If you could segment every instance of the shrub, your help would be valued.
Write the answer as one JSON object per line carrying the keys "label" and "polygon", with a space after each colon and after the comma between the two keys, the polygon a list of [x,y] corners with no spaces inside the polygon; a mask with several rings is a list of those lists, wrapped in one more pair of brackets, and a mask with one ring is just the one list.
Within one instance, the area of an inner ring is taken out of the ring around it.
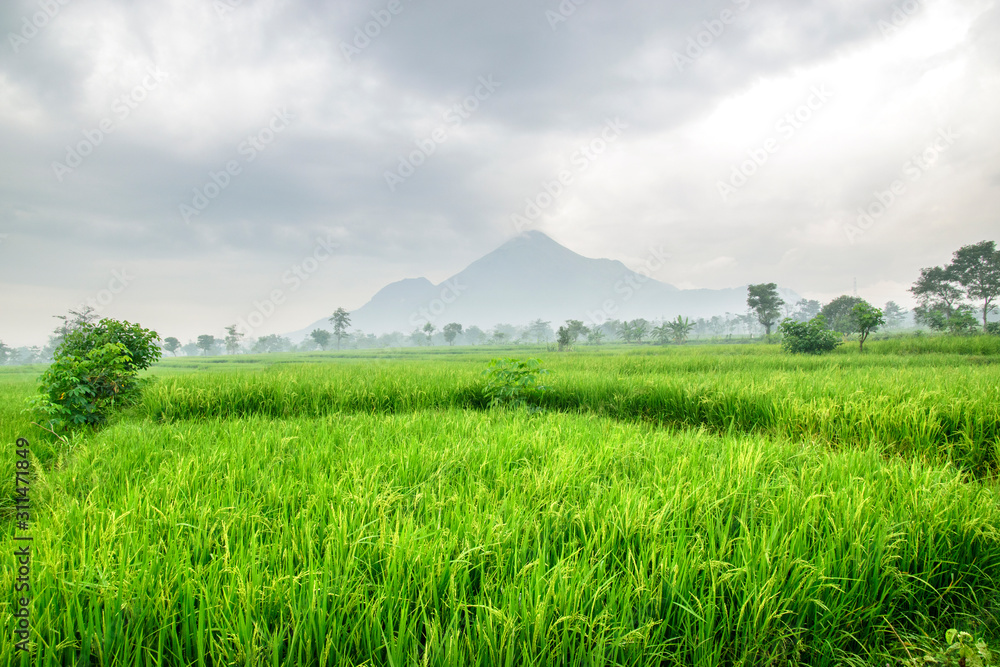
{"label": "shrub", "polygon": [[937,651],[933,654],[928,654],[921,658],[913,658],[907,663],[913,667],[928,665],[940,665],[944,667],[991,667],[998,664],[992,652],[984,640],[975,640],[973,636],[967,632],[961,632],[955,629],[948,629],[945,638],[946,647]]}
{"label": "shrub", "polygon": [[539,359],[520,360],[513,358],[492,359],[489,366],[483,373],[486,377],[485,394],[489,399],[490,408],[499,405],[525,405],[528,398],[536,397],[547,389],[538,383],[539,376],[549,372],[542,367]]}
{"label": "shrub", "polygon": [[40,395],[31,401],[32,408],[46,429],[58,434],[82,426],[98,426],[105,422],[112,409],[117,406],[134,402],[139,396],[138,371],[148,368],[162,354],[156,343],[160,338],[157,334],[138,325],[105,318],[96,324],[83,323],[66,334],[63,341],[55,351],[52,364],[41,376],[39,389]]}
{"label": "shrub", "polygon": [[829,329],[824,316],[821,314],[816,316],[807,322],[797,322],[789,318],[785,319],[779,326],[782,337],[782,346],[785,351],[792,353],[819,354],[833,350],[842,343],[841,336],[836,332]]}
{"label": "shrub", "polygon": [[1000,336],[1000,322],[988,322],[985,329],[985,333],[992,335]]}

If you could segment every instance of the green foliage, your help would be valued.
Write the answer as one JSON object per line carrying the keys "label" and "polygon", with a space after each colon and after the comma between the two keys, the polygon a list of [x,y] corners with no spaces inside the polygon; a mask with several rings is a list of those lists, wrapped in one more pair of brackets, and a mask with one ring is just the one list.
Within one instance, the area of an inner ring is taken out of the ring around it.
{"label": "green foliage", "polygon": [[825,319],[829,329],[847,336],[858,331],[857,322],[852,308],[863,300],[858,297],[847,295],[842,295],[822,307],[820,313]]}
{"label": "green foliage", "polygon": [[829,329],[825,317],[821,314],[816,316],[807,322],[798,322],[786,317],[779,326],[782,337],[782,348],[788,352],[795,353],[812,354],[816,355],[832,351],[843,342],[836,332]]}
{"label": "green foliage", "polygon": [[995,336],[1000,336],[1000,322],[987,322],[985,333]]}
{"label": "green foliage", "polygon": [[175,337],[168,337],[164,339],[164,343],[163,348],[167,351],[171,353],[176,357],[176,351],[181,348],[182,345],[179,340]]}
{"label": "green foliage", "polygon": [[314,329],[309,335],[310,337],[317,345],[322,350],[326,350],[332,337],[331,333],[329,331],[322,329]]}
{"label": "green foliage", "polygon": [[203,354],[207,354],[215,349],[218,344],[217,339],[213,336],[215,335],[206,334],[202,335],[199,335],[197,339],[197,347],[203,351]]}
{"label": "green foliage", "polygon": [[540,376],[549,373],[547,369],[543,368],[539,359],[520,360],[513,358],[492,359],[483,374],[486,378],[484,393],[489,400],[490,407],[501,405],[525,405],[529,399],[536,399],[548,389],[539,383]]}
{"label": "green foliage", "polygon": [[932,331],[946,332],[956,336],[965,336],[973,334],[978,330],[979,323],[968,306],[962,305],[949,310],[943,304],[936,304],[928,307],[918,306],[915,310],[919,323],[927,325]]}
{"label": "green foliage", "polygon": [[118,406],[135,402],[139,395],[138,371],[147,368],[160,357],[161,352],[155,341],[160,340],[157,334],[136,324],[105,319],[96,324],[84,323],[66,333],[62,342],[55,352],[53,362],[40,378],[39,395],[29,403],[45,429],[58,434],[83,426],[95,427],[104,423],[113,409]]}
{"label": "green foliage", "polygon": [[136,371],[145,369],[160,359],[162,353],[156,342],[160,340],[158,334],[137,324],[106,318],[97,323],[82,323],[66,333],[63,340],[54,353],[54,359],[63,356],[83,358],[91,351],[108,343],[122,343],[128,352],[127,369]]}
{"label": "green foliage", "polygon": [[236,329],[238,325],[234,324],[225,328],[227,333],[224,342],[228,354],[236,354],[240,348],[240,342],[244,336],[244,334]]}
{"label": "green foliage", "polygon": [[453,345],[456,338],[463,333],[463,326],[459,323],[447,323],[443,329],[443,334],[446,341],[449,345]]}
{"label": "green foliage", "polygon": [[333,325],[333,334],[337,341],[337,349],[340,350],[342,340],[348,336],[348,328],[351,324],[350,313],[341,307],[338,307],[329,320]]}
{"label": "green foliage", "polygon": [[559,326],[557,333],[557,342],[559,351],[564,351],[571,345],[572,341],[570,330],[567,326]]}
{"label": "green foliage", "polygon": [[590,329],[586,327],[582,321],[571,319],[566,321],[566,327],[568,331],[571,343],[575,343],[580,336],[585,336],[590,333]]}
{"label": "green foliage", "polygon": [[778,295],[776,282],[765,284],[753,284],[748,286],[748,292],[747,305],[755,314],[761,325],[765,327],[766,335],[770,336],[771,330],[781,312],[781,307],[785,302]]}
{"label": "green foliage", "polygon": [[686,340],[695,326],[688,318],[682,318],[679,314],[675,320],[663,324],[669,332],[671,339],[677,344],[683,344]]}
{"label": "green foliage", "polygon": [[981,241],[983,242],[962,247],[953,254],[953,260],[947,269],[956,283],[960,284],[969,300],[982,300],[982,322],[985,330],[989,313],[995,310],[997,301],[1000,297],[1000,252],[993,241]]}
{"label": "green foliage", "polygon": [[907,662],[912,667],[929,667],[933,666],[950,667],[996,667],[999,663],[983,639],[977,640],[969,633],[952,628],[945,633],[945,641],[946,647],[936,652],[927,654],[921,658],[913,658]]}
{"label": "green foliage", "polygon": [[883,312],[866,301],[861,300],[853,306],[851,311],[857,332],[859,333],[859,351],[863,351],[863,346],[869,335],[885,323]]}

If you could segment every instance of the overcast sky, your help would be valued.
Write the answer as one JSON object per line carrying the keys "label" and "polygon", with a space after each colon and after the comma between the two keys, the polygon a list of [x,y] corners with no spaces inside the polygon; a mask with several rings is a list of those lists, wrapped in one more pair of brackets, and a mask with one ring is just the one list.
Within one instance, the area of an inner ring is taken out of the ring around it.
{"label": "overcast sky", "polygon": [[92,299],[103,315],[135,321],[184,340],[221,330],[256,309],[268,316],[256,334],[294,331],[341,306],[355,310],[388,282],[422,275],[439,282],[524,229],[538,229],[578,253],[642,266],[661,247],[671,257],[653,277],[681,287],[729,287],[771,281],[822,301],[853,290],[879,305],[892,298],[910,306],[906,291],[921,267],[945,263],[959,246],[1000,237],[1000,11],[995,1],[861,0],[668,2],[649,0],[362,1],[178,0],[151,2],[84,0],[6,0],[0,14],[0,339],[10,345],[43,344],[60,314]]}

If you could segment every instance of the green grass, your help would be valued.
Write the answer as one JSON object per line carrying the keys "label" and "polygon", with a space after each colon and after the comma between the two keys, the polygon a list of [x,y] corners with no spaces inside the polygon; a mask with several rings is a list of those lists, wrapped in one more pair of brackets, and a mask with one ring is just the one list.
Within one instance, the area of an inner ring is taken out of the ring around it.
{"label": "green grass", "polygon": [[[496,350],[480,348],[167,360],[155,367],[144,400],[98,433],[82,433],[65,445],[47,444],[21,410],[41,369],[0,369],[0,434],[6,444],[28,433],[35,451],[32,658],[18,657],[9,642],[14,594],[0,597],[0,664],[328,665],[883,665],[918,649],[901,645],[955,626],[999,639],[1000,493],[995,481],[1000,371],[994,352],[940,341],[937,349],[845,351],[821,358],[791,357],[768,345],[602,348],[559,354],[522,348],[499,353],[543,357],[552,389],[537,412],[485,409],[480,373]],[[0,590],[13,590],[12,481],[0,479]],[[12,471],[13,451],[6,447],[0,462]]]}
{"label": "green grass", "polygon": [[37,492],[48,511],[36,523],[35,599],[38,664],[59,660],[69,651],[100,654],[106,664],[140,664],[152,654],[178,665],[211,653],[214,664],[407,664],[417,658],[439,664],[643,664],[658,658],[694,665],[763,664],[775,656],[827,665],[845,651],[877,649],[891,642],[888,619],[911,631],[940,616],[978,612],[1000,566],[1000,510],[995,492],[967,484],[956,471],[883,458],[872,449],[834,452],[815,444],[670,431],[591,416],[446,410],[288,420],[263,419],[120,424],[87,441],[38,481]]}
{"label": "green grass", "polygon": [[[1000,433],[1000,364],[982,363],[979,357],[939,353],[895,356],[879,354],[795,357],[781,353],[776,346],[735,346],[728,348],[646,348],[627,355],[612,350],[545,356],[552,373],[544,379],[550,390],[539,404],[550,409],[596,413],[626,420],[643,419],[666,425],[704,426],[720,433],[742,432],[793,438],[818,437],[838,446],[878,445],[889,451],[932,461],[949,461],[979,476],[994,475],[1000,465],[996,444]],[[340,412],[397,413],[436,408],[485,407],[481,373],[489,354],[479,351],[464,355],[389,359],[334,358],[338,364],[280,364],[235,372],[202,374],[197,377],[167,376],[147,393],[140,414],[156,420],[215,418],[324,416]]]}

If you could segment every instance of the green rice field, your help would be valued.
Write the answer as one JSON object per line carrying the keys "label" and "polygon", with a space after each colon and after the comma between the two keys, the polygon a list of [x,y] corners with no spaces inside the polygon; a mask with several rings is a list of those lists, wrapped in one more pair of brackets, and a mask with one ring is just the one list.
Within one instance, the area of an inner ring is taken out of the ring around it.
{"label": "green rice field", "polygon": [[[882,340],[820,357],[788,356],[775,345],[585,347],[562,353],[540,348],[468,348],[165,359],[151,370],[141,403],[114,417],[106,427],[60,443],[35,428],[23,410],[43,368],[0,367],[0,542],[0,665],[697,665],[918,665],[953,626],[1000,648],[1000,347],[995,338]],[[15,548],[14,439],[28,436],[33,454],[30,653],[15,651]],[[526,408],[489,408],[481,372],[499,355],[542,358],[547,390]]]}

